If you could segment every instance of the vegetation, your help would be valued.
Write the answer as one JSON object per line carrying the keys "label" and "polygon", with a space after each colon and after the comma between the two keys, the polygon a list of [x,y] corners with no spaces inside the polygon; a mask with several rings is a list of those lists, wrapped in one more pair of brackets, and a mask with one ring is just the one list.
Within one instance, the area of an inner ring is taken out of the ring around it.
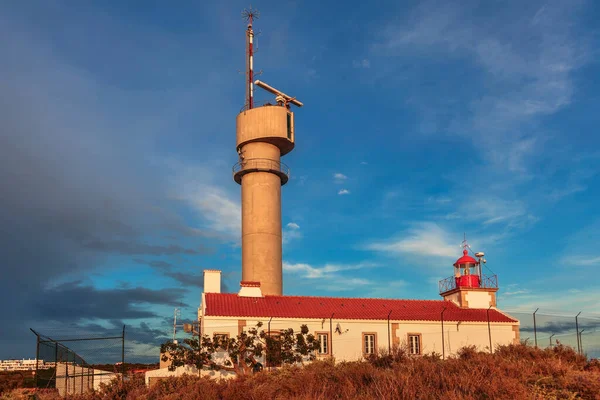
{"label": "vegetation", "polygon": [[[319,344],[306,325],[301,325],[300,332],[296,332],[291,328],[280,331],[276,336],[260,329],[263,323],[259,322],[257,325],[233,338],[222,335],[214,335],[212,338],[206,335],[201,338],[185,339],[183,344],[176,344],[170,341],[161,346],[162,361],[171,361],[172,367],[187,365],[194,365],[198,367],[206,367],[213,370],[224,370],[233,372],[238,375],[245,375],[262,370],[263,366],[258,360],[265,352],[267,366],[279,366],[283,364],[296,364],[314,360]],[[217,357],[221,350],[224,357]]]}
{"label": "vegetation", "polygon": [[[192,376],[164,379],[147,389],[141,376],[125,382],[116,382],[103,388],[100,392],[79,396],[69,396],[73,400],[160,399],[173,400],[216,399],[450,399],[600,399],[600,363],[596,360],[588,361],[570,348],[559,345],[550,349],[542,350],[523,345],[498,346],[494,354],[479,352],[474,347],[466,347],[460,350],[456,356],[442,361],[437,353],[419,357],[411,357],[401,350],[396,350],[389,354],[383,353],[366,361],[334,363],[330,360],[319,361],[303,366],[285,366],[272,372],[262,372],[240,376],[235,379],[218,381]],[[59,400],[56,394],[39,394],[37,400]]]}
{"label": "vegetation", "polygon": [[34,387],[34,380],[33,376],[32,371],[14,371],[6,372],[2,371],[0,374],[0,394],[10,391],[17,388],[28,387]]}

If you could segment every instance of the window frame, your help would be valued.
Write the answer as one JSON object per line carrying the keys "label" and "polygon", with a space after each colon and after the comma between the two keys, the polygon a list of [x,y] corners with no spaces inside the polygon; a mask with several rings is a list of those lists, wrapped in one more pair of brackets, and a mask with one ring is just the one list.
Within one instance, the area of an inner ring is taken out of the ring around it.
{"label": "window frame", "polygon": [[[330,355],[330,351],[331,345],[330,347],[331,342],[331,338],[328,331],[315,331],[315,336],[317,340],[319,343],[319,348],[317,351],[317,356],[322,357],[328,356]],[[320,335],[324,335],[326,338],[326,348],[327,352],[321,353],[321,344]]]}
{"label": "window frame", "polygon": [[[230,339],[231,336],[229,332],[213,332],[212,336],[215,338],[218,336],[223,336],[227,338],[225,339]],[[222,351],[226,351],[228,350],[228,346],[225,348],[219,347],[218,346],[217,351],[221,350]]]}
{"label": "window frame", "polygon": [[[363,332],[361,336],[362,339],[361,346],[363,356],[366,357],[370,356],[372,354],[377,354],[377,332]],[[373,336],[373,345],[372,352],[370,353],[365,350],[369,350],[366,347],[366,342],[365,340],[367,336]]]}
{"label": "window frame", "polygon": [[[269,362],[268,357],[272,357],[269,353],[270,349],[267,340],[269,339],[278,342],[281,346],[281,338],[282,331],[281,329],[277,330],[265,331],[265,365],[269,368],[276,367],[274,368],[280,367],[284,364],[280,361],[279,363],[273,363]],[[280,352],[281,352],[281,349],[274,349]]]}
{"label": "window frame", "polygon": [[[407,339],[409,355],[422,355],[422,334],[420,333],[414,332],[411,332],[407,333]],[[412,342],[411,341],[411,337],[417,337],[418,339],[418,353],[414,353],[413,350]]]}

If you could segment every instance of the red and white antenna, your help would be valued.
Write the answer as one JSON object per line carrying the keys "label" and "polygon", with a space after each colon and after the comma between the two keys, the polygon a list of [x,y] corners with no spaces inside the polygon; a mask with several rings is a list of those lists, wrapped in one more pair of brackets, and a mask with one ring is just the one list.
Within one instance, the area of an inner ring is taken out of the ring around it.
{"label": "red and white antenna", "polygon": [[254,19],[258,19],[260,14],[257,9],[252,9],[251,5],[248,9],[243,9],[242,16],[248,23],[246,34],[246,104],[248,109],[253,109],[254,87],[253,57],[254,51],[253,45],[254,37],[254,32],[252,26]]}

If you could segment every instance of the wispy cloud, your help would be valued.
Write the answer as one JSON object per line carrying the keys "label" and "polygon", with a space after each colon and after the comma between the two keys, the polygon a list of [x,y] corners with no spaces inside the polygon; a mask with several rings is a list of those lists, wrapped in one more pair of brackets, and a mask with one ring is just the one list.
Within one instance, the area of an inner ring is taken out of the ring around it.
{"label": "wispy cloud", "polygon": [[319,278],[334,278],[338,272],[357,270],[374,267],[376,264],[367,262],[355,264],[333,264],[329,263],[322,266],[315,266],[305,263],[291,263],[283,261],[283,270],[292,273],[296,273],[306,278],[312,279]]}
{"label": "wispy cloud", "polygon": [[574,290],[567,290],[567,287],[563,292],[549,291],[543,288],[524,288],[516,285],[510,288],[511,294],[507,296],[503,301],[503,308],[512,312],[525,312],[529,314],[539,308],[540,314],[549,313],[563,314],[568,313],[574,316],[580,311],[582,311],[582,316],[591,315],[600,316],[597,311],[600,304],[598,296],[599,287],[590,287]]}
{"label": "wispy cloud", "polygon": [[168,165],[172,168],[174,177],[172,181],[173,198],[186,202],[211,229],[224,234],[231,238],[239,238],[241,231],[241,206],[236,196],[226,192],[217,185],[212,182],[214,174],[203,167],[182,165],[176,162],[169,161]]}
{"label": "wispy cloud", "polygon": [[349,178],[345,175],[341,173],[334,173],[333,177],[335,182],[337,183],[341,183],[348,179]]}
{"label": "wispy cloud", "polygon": [[349,195],[350,193],[350,191],[346,189],[342,189],[338,191],[338,195]]}
{"label": "wispy cloud", "polygon": [[283,244],[287,244],[294,240],[296,240],[302,238],[303,236],[302,232],[300,231],[300,227],[297,223],[291,222],[289,222],[285,227],[282,232],[283,238],[282,237]]}
{"label": "wispy cloud", "polygon": [[564,258],[564,262],[571,265],[584,266],[600,266],[600,256],[570,256]]}
{"label": "wispy cloud", "polygon": [[405,232],[396,239],[372,242],[364,247],[369,250],[385,253],[393,255],[404,254],[417,255],[421,257],[427,256],[446,257],[455,257],[459,252],[458,242],[456,245],[448,241],[454,236],[435,223],[429,222],[418,223],[418,224]]}
{"label": "wispy cloud", "polygon": [[[449,54],[453,59],[470,59],[482,73],[486,83],[485,91],[475,93],[463,92],[470,104],[469,112],[460,117],[441,123],[452,131],[472,139],[478,147],[486,146],[489,161],[520,175],[527,169],[528,158],[542,150],[548,133],[528,125],[540,118],[556,112],[571,104],[575,91],[573,73],[590,59],[585,36],[574,28],[582,2],[561,3],[555,2],[544,5],[528,15],[521,12],[519,17],[505,21],[497,13],[481,14],[476,21],[469,8],[435,0],[422,2],[405,20],[396,20],[383,28],[382,41],[373,46],[373,52],[386,57],[393,56],[408,57],[414,52],[440,54],[446,62]],[[443,117],[448,114],[432,111],[425,114]],[[423,102],[424,110],[432,108],[427,102]],[[529,40],[514,40],[518,37],[527,37]]]}
{"label": "wispy cloud", "polygon": [[365,59],[358,60],[354,60],[352,64],[354,68],[359,68],[366,69],[370,68],[371,65],[370,60],[365,58]]}
{"label": "wispy cloud", "polygon": [[527,213],[525,206],[522,202],[517,200],[511,201],[505,200],[498,198],[489,197],[489,198],[472,199],[466,207],[465,214],[470,218],[481,220],[484,225],[500,223],[511,223],[511,222],[524,217]]}
{"label": "wispy cloud", "polygon": [[335,285],[328,285],[326,290],[339,291],[351,290],[360,287],[367,286],[375,284],[371,280],[358,276],[352,274],[352,271],[358,271],[377,267],[375,263],[366,262],[355,264],[333,264],[329,263],[321,266],[316,266],[305,263],[291,263],[283,261],[283,272],[296,275],[306,279],[331,282],[335,282]]}

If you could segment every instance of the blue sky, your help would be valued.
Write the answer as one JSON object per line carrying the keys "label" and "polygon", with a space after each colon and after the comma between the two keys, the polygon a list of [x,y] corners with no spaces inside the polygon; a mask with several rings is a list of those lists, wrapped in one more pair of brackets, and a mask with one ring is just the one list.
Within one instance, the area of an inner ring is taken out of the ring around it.
{"label": "blue sky", "polygon": [[[283,159],[293,174],[283,191],[284,294],[438,299],[437,281],[450,275],[465,231],[473,250],[486,252],[488,268],[500,277],[499,306],[511,310],[598,316],[600,284],[596,272],[600,259],[596,243],[600,233],[599,189],[600,143],[597,133],[600,107],[598,5],[591,1],[455,2],[438,1],[357,3],[253,2],[262,13],[254,28],[260,32],[255,64],[263,80],[299,98],[306,106],[296,112],[296,149]],[[43,1],[0,4],[1,105],[0,179],[5,197],[0,202],[6,262],[2,269],[6,323],[0,330],[0,357],[31,356],[33,339],[25,336],[28,326],[51,330],[71,324],[81,331],[128,325],[139,342],[167,336],[173,307],[181,305],[184,319],[193,319],[199,302],[202,269],[222,269],[227,290],[236,291],[240,282],[240,189],[230,176],[235,161],[235,117],[244,104],[244,23],[239,14],[249,4],[192,1],[147,3]],[[258,92],[258,104],[271,99],[268,93]]]}

